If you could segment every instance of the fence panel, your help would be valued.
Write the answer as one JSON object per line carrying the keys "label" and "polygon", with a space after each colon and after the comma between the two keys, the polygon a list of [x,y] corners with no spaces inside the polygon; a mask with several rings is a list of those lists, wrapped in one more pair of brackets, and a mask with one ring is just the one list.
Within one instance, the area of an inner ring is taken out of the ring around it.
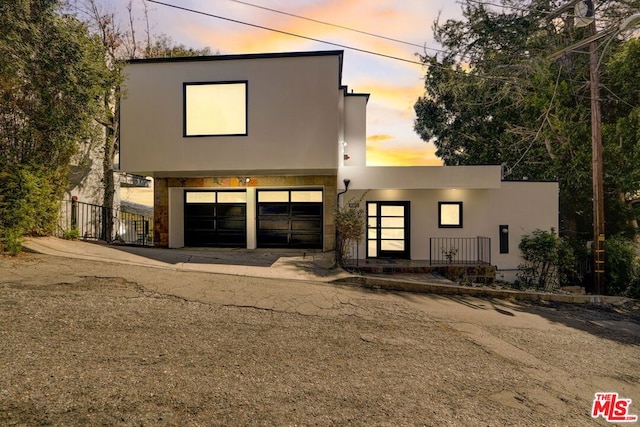
{"label": "fence panel", "polygon": [[[109,209],[103,206],[81,202],[74,199],[62,201],[57,231],[58,237],[66,237],[73,236],[85,240],[117,241],[128,244],[141,245],[153,245],[153,218],[116,209]],[[114,236],[107,236],[106,226],[108,215],[112,215],[113,220]]]}
{"label": "fence panel", "polygon": [[465,264],[491,264],[491,238],[479,236],[477,237],[448,237],[430,238],[430,265]]}

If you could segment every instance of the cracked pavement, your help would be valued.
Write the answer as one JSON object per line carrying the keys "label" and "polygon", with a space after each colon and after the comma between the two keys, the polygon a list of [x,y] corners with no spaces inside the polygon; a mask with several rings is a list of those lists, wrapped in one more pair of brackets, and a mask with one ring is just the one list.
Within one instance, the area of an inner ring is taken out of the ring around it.
{"label": "cracked pavement", "polygon": [[47,425],[409,425],[607,425],[603,419],[591,419],[590,411],[594,393],[611,391],[633,400],[632,413],[640,413],[640,325],[637,307],[626,311],[556,304],[518,304],[504,300],[375,291],[316,281],[220,274],[25,253],[17,258],[0,257],[0,364],[0,424]]}

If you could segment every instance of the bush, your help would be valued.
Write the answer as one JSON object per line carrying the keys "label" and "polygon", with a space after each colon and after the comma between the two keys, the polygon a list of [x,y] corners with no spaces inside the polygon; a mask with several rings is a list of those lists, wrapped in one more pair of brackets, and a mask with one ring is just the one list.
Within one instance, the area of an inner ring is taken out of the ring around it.
{"label": "bush", "polygon": [[15,230],[5,230],[0,233],[0,253],[7,253],[13,256],[17,255],[22,249],[22,235],[19,231]]}
{"label": "bush", "polygon": [[9,166],[0,171],[0,242],[2,242],[2,250],[12,253],[17,253],[20,249],[22,235],[43,235],[50,234],[54,228],[58,217],[59,209],[60,192],[63,187],[60,178],[61,174],[22,165],[23,166]]}
{"label": "bush", "polygon": [[63,232],[63,239],[70,240],[78,240],[80,236],[80,231],[77,227],[73,227]]}
{"label": "bush", "polygon": [[357,243],[363,238],[365,230],[365,223],[366,215],[364,210],[361,206],[364,196],[358,201],[351,201],[341,208],[337,210],[335,219],[336,235],[336,261],[339,266],[344,268],[346,260],[349,254],[349,245],[353,243]]}
{"label": "bush", "polygon": [[635,253],[635,248],[632,241],[620,235],[616,235],[605,240],[605,279],[606,293],[610,295],[627,296],[637,298],[640,296],[640,263]]}
{"label": "bush", "polygon": [[572,248],[566,241],[560,238],[554,233],[538,229],[531,233],[523,236],[519,246],[524,262],[519,265],[518,280],[517,286],[526,288],[531,287],[548,291],[556,289],[567,281],[567,276],[574,270],[575,258]]}

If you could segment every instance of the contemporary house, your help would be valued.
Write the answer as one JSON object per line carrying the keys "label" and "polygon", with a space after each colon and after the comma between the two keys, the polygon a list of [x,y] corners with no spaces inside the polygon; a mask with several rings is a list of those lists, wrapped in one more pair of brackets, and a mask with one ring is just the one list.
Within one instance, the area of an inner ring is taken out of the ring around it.
{"label": "contemporary house", "polygon": [[481,257],[505,271],[516,268],[520,260],[517,245],[522,235],[539,228],[549,230],[558,226],[558,183],[502,181],[500,166],[437,167],[366,167],[366,106],[370,95],[350,92],[342,81],[343,51],[322,51],[140,60],[127,63],[120,112],[120,163],[122,172],[154,177],[154,243],[164,247],[299,248],[328,251],[335,248],[335,213],[337,205],[361,200],[368,219],[366,237],[353,252],[360,258],[401,258],[419,260],[458,260]]}

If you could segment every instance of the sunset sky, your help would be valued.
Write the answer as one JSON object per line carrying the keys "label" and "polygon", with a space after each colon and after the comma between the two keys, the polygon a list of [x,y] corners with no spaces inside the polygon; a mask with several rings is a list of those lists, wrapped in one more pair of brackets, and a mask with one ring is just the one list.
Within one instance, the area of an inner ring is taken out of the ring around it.
{"label": "sunset sky", "polygon": [[[424,68],[420,65],[406,61],[420,62],[416,54],[424,51],[422,47],[439,48],[432,40],[432,24],[440,12],[441,20],[460,16],[460,5],[450,0],[428,1],[418,0],[199,0],[159,0],[165,3],[281,31],[399,58],[406,60],[402,61],[279,33],[148,2],[152,33],[165,33],[176,43],[195,48],[209,47],[220,54],[233,54],[328,50],[344,50],[343,83],[357,93],[369,93],[367,128],[367,164],[371,166],[401,166],[440,165],[441,161],[434,155],[435,147],[421,140],[413,130],[414,116],[413,105],[423,91]],[[263,9],[274,9],[282,12],[407,42],[412,44],[400,43]],[[114,0],[111,4],[126,4],[128,0]]]}

